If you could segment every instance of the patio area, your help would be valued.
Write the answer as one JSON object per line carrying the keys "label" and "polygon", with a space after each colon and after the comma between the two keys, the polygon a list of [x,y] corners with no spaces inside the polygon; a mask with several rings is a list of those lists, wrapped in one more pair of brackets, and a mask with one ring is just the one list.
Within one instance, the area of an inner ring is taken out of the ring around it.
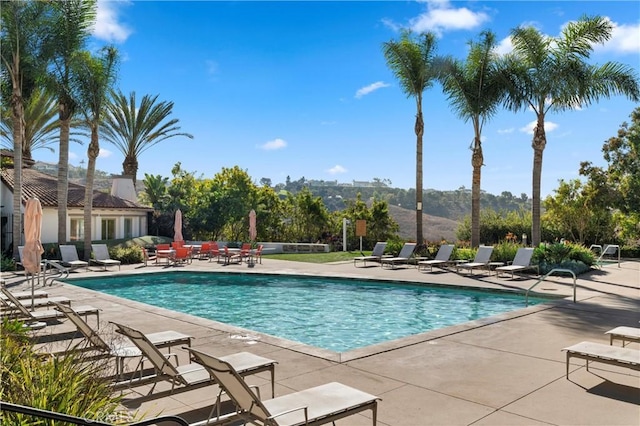
{"label": "patio area", "polygon": [[[565,354],[561,349],[582,341],[610,343],[606,331],[619,326],[640,327],[640,262],[625,261],[582,275],[575,284],[576,304],[572,278],[552,276],[535,287],[536,292],[567,297],[560,301],[531,307],[515,312],[429,332],[340,354],[240,329],[216,322],[111,296],[59,282],[43,288],[53,296],[67,296],[77,305],[89,304],[100,308],[101,327],[112,319],[149,333],[170,329],[194,336],[192,347],[219,356],[245,351],[276,360],[276,397],[335,380],[383,398],[378,405],[378,425],[637,425],[640,418],[640,373],[628,369],[593,362],[587,372],[584,361],[572,359],[569,380],[565,379]],[[420,272],[413,266],[384,269],[374,264],[364,268],[355,268],[352,262],[317,264],[273,260],[265,257],[262,263],[248,269],[246,264],[225,266],[212,262],[195,260],[179,270],[290,274],[369,278],[499,289],[528,289],[536,280],[481,274],[471,276],[442,271]],[[178,415],[193,423],[206,418],[219,391],[215,385],[171,395],[165,392],[169,387],[159,384],[150,397],[144,395],[148,388],[138,387],[124,393],[123,412],[136,412],[146,418],[161,415]],[[104,271],[94,268],[88,272],[73,272],[72,277],[154,272],[168,270],[161,266],[123,265],[121,271]],[[31,286],[20,276],[3,272],[2,277],[12,291],[27,291]],[[337,421],[338,425],[371,425],[370,411],[365,412]],[[261,373],[246,379],[251,385],[259,385],[263,396],[270,395],[269,374]],[[64,322],[41,329],[38,334],[60,334],[74,330],[71,324]],[[178,349],[181,364],[189,362],[187,354]],[[640,343],[631,343],[627,347],[640,350]]]}

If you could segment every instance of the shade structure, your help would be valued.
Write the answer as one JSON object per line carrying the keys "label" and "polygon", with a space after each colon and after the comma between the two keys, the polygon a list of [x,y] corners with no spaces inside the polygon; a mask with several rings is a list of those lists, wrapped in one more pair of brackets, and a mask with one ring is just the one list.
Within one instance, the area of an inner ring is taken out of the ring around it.
{"label": "shade structure", "polygon": [[30,198],[26,203],[24,215],[24,223],[25,243],[22,254],[22,263],[26,272],[33,275],[32,280],[32,310],[34,303],[34,299],[35,275],[39,274],[41,269],[41,257],[44,251],[41,243],[42,209],[39,199],[35,198]]}
{"label": "shade structure", "polygon": [[250,240],[254,241],[255,240],[257,236],[256,219],[256,214],[255,210],[252,209],[249,214],[249,236]]}
{"label": "shade structure", "polygon": [[177,209],[175,213],[174,226],[174,241],[183,241],[184,239],[182,233],[182,214],[180,209]]}

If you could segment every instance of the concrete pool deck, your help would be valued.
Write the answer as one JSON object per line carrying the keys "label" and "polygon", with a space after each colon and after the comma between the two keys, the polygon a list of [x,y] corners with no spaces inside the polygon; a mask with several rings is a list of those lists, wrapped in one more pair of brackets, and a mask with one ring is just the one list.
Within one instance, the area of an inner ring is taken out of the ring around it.
{"label": "concrete pool deck", "polygon": [[[127,324],[146,333],[171,329],[195,336],[192,347],[220,356],[245,350],[276,360],[276,396],[337,380],[382,398],[378,408],[378,425],[640,425],[640,372],[599,363],[592,363],[587,373],[583,360],[572,359],[569,380],[565,379],[565,353],[560,350],[583,340],[608,344],[607,330],[620,326],[640,327],[640,261],[623,261],[621,267],[609,265],[579,277],[576,283],[577,303],[573,303],[573,279],[553,276],[538,285],[535,292],[567,297],[561,301],[527,308],[516,312],[430,332],[341,354],[337,354],[231,327],[215,322],[99,293],[58,282],[44,289],[52,295],[67,296],[78,305],[89,304],[100,308],[101,327],[107,330],[109,320]],[[121,271],[73,272],[72,277],[105,276],[175,270],[321,275],[381,279],[510,290],[527,290],[536,280],[495,276],[476,272],[473,276],[440,271],[422,273],[410,266],[387,270],[375,265],[356,269],[352,263],[324,264],[279,261],[264,257],[263,263],[248,269],[246,264],[229,266],[196,260],[190,265],[175,268],[123,266]],[[149,417],[172,414],[193,422],[205,419],[219,391],[215,385],[167,396],[163,384],[159,384],[150,398],[142,396],[149,388],[139,387],[125,393],[122,408]],[[338,425],[371,425],[370,411],[337,421]],[[11,291],[31,289],[22,277],[2,273]],[[259,385],[263,395],[270,395],[267,372],[247,378],[250,384]],[[40,334],[63,334],[74,329],[67,321],[36,332]],[[189,362],[185,353],[179,353],[181,364]],[[628,347],[640,350],[640,343],[630,343]]]}

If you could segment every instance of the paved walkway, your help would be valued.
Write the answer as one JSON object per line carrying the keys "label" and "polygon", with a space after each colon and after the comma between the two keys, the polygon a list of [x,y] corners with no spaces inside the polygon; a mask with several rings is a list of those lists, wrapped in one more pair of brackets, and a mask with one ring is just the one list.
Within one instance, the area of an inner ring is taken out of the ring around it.
{"label": "paved walkway", "polygon": [[[595,363],[586,371],[582,360],[572,360],[570,379],[565,379],[565,355],[560,349],[582,341],[609,343],[604,332],[619,325],[640,327],[640,262],[627,261],[585,274],[577,280],[575,289],[577,303],[573,303],[573,279],[552,277],[537,286],[535,291],[567,297],[561,301],[422,334],[367,348],[338,354],[242,330],[212,321],[102,294],[61,283],[45,288],[50,294],[67,296],[79,304],[89,304],[101,308],[102,330],[108,330],[107,320],[117,320],[148,333],[170,329],[194,335],[194,347],[219,356],[241,351],[248,351],[277,360],[276,375],[276,396],[333,381],[338,381],[382,397],[378,410],[378,425],[640,425],[640,374],[636,371]],[[355,268],[351,262],[325,265],[279,261],[266,258],[254,268],[238,265],[224,266],[199,260],[179,269],[255,273],[302,274],[370,278],[514,290],[528,288],[536,281],[483,275],[463,276],[450,272],[421,273],[411,266],[388,271],[377,266]],[[163,414],[179,415],[191,422],[205,419],[219,390],[213,386],[167,396],[159,384],[151,397],[142,397],[143,389],[125,394],[124,409],[151,417]],[[108,276],[116,274],[159,272],[166,269],[162,267],[123,266],[122,271],[72,273],[73,276]],[[338,425],[371,425],[370,411],[338,421]],[[13,291],[31,288],[23,278],[2,274]],[[269,395],[268,374],[249,377],[250,384],[259,385],[263,395]],[[61,333],[74,329],[68,322],[46,328],[38,333]],[[640,344],[632,343],[627,347],[640,349]],[[180,363],[189,362],[183,352]]]}

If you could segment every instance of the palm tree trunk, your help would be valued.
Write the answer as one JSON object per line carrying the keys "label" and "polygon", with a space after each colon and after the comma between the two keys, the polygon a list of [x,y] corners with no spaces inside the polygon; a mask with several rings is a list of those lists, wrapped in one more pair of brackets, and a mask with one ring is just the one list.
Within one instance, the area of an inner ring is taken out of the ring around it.
{"label": "palm tree trunk", "polygon": [[532,197],[532,228],[531,243],[533,247],[537,247],[541,241],[541,180],[542,168],[543,152],[546,145],[546,136],[544,128],[544,115],[540,114],[538,117],[537,124],[534,130],[534,135],[532,145],[534,151],[533,168]]}
{"label": "palm tree trunk", "polygon": [[138,164],[137,159],[135,155],[127,155],[123,163],[123,174],[126,176],[131,176],[134,184],[134,188],[136,187]]}
{"label": "palm tree trunk", "polygon": [[480,206],[481,184],[481,168],[483,164],[483,155],[480,137],[478,135],[475,137],[472,158],[472,165],[473,169],[472,178],[472,197],[471,220],[471,246],[475,248],[480,245]]}
{"label": "palm tree trunk", "polygon": [[68,189],[68,169],[69,147],[69,137],[71,117],[71,112],[69,106],[62,101],[59,106],[60,130],[60,144],[58,170],[57,200],[58,204],[58,244],[65,244],[67,240],[67,221]]}
{"label": "palm tree trunk", "polygon": [[419,246],[423,244],[423,162],[423,142],[424,126],[422,110],[422,100],[421,96],[416,97],[417,105],[417,111],[415,124],[416,144],[416,242]]}
{"label": "palm tree trunk", "polygon": [[14,256],[18,254],[18,246],[21,245],[22,229],[22,214],[21,210],[22,204],[22,147],[24,139],[24,108],[21,87],[17,80],[19,76],[12,74],[12,79],[14,79],[12,97],[11,101],[12,105],[12,117],[14,130],[13,134],[14,152],[14,186],[13,195],[12,228],[12,246]]}
{"label": "palm tree trunk", "polygon": [[96,161],[99,154],[99,148],[98,131],[97,126],[92,126],[91,133],[91,140],[87,152],[88,157],[86,181],[84,205],[84,259],[88,261],[91,256],[92,226],[92,213],[93,191],[94,178],[95,174]]}

